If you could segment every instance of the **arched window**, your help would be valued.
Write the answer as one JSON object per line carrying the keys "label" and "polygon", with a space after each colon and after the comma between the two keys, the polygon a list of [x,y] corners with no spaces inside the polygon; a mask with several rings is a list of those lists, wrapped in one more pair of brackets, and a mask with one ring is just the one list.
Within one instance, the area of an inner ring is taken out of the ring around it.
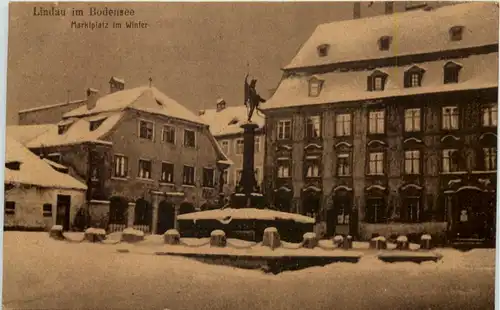
{"label": "arched window", "polygon": [[406,88],[419,87],[422,85],[422,81],[425,70],[417,66],[413,66],[405,72],[404,77],[404,87]]}
{"label": "arched window", "polygon": [[454,83],[458,83],[459,77],[459,73],[462,67],[459,65],[453,62],[447,62],[444,67],[443,69],[444,75],[444,81],[443,79],[444,84]]}

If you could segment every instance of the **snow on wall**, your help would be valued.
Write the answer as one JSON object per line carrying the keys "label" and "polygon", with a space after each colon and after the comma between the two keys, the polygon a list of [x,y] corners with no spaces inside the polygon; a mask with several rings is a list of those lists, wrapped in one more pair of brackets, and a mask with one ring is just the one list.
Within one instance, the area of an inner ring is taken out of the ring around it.
{"label": "snow on wall", "polygon": [[[243,129],[239,126],[247,122],[248,114],[247,108],[243,105],[239,106],[227,107],[220,111],[213,109],[207,109],[204,114],[199,117],[208,125],[213,135],[217,137],[219,136],[226,135],[243,133]],[[263,128],[265,123],[265,117],[258,112],[256,110],[252,117],[252,122],[256,124],[261,128]],[[237,121],[234,123],[230,122],[233,120]]]}
{"label": "snow on wall", "polygon": [[221,210],[219,209],[185,214],[177,216],[179,220],[196,220],[213,219],[223,221],[228,218],[233,219],[247,219],[270,220],[280,219],[285,220],[293,220],[300,223],[315,223],[315,219],[298,214],[281,212],[272,210],[249,208],[236,209],[228,208]]}
{"label": "snow on wall", "polygon": [[425,233],[433,235],[434,234],[445,234],[447,229],[447,222],[427,222],[425,223],[417,223],[413,224],[409,223],[401,223],[379,224],[360,223],[359,227],[360,229],[360,236],[362,240],[370,240],[372,235],[372,234],[376,233],[382,236],[389,237],[393,234],[402,235]]}

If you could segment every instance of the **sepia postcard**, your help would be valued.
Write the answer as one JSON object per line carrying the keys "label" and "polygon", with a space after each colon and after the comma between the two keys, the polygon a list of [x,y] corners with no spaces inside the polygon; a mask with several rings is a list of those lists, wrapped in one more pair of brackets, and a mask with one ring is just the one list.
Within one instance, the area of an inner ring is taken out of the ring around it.
{"label": "sepia postcard", "polygon": [[245,309],[495,309],[495,293],[499,48],[499,2],[365,1],[353,2],[9,2],[4,185],[3,282],[2,309],[151,309],[156,310]]}

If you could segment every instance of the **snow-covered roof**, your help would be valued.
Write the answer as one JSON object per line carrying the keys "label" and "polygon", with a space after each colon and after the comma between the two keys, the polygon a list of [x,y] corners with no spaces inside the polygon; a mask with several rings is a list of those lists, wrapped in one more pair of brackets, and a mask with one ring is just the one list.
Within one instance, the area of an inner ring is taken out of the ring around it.
{"label": "snow-covered roof", "polygon": [[94,120],[95,116],[90,116],[78,119],[74,119],[74,121],[63,134],[59,134],[57,124],[45,125],[29,125],[7,126],[7,132],[14,138],[30,149],[35,148],[69,145],[84,143],[112,144],[110,142],[101,140],[118,122],[122,118],[123,112],[101,114],[99,115],[106,118],[97,129],[90,131],[90,120]]}
{"label": "snow-covered roof", "polygon": [[[373,17],[327,23],[319,25],[285,69],[315,66],[353,61],[376,59],[406,55],[435,52],[494,44],[498,44],[499,13],[497,4],[493,2],[473,2],[469,3],[444,6],[430,11],[419,10]],[[463,37],[461,41],[450,41],[449,36],[449,29],[454,26],[464,26]],[[383,36],[389,36],[393,38],[388,51],[381,51],[378,47],[378,40]],[[319,45],[329,44],[328,55],[320,57],[317,50]]]}
{"label": "snow-covered roof", "polygon": [[367,77],[376,69],[368,71],[332,72],[314,75],[324,81],[321,92],[318,97],[309,97],[308,81],[311,77],[304,75],[298,75],[289,77],[282,80],[275,94],[263,105],[262,110],[308,105],[365,100],[411,95],[474,89],[478,89],[498,87],[498,53],[492,53],[481,55],[476,55],[461,59],[459,62],[462,68],[459,72],[459,83],[443,84],[443,66],[450,60],[442,60],[422,63],[417,65],[425,70],[421,87],[404,88],[404,72],[412,66],[396,67],[384,67],[383,69],[388,75],[384,91],[367,91]]}
{"label": "snow-covered roof", "polygon": [[315,219],[310,217],[304,216],[299,214],[282,212],[278,211],[265,209],[247,208],[236,209],[229,208],[225,209],[220,209],[197,212],[179,215],[178,220],[201,220],[212,219],[224,222],[228,222],[232,219],[247,219],[270,220],[294,220],[295,222],[315,224]]}
{"label": "snow-covered roof", "polygon": [[98,114],[105,112],[117,112],[126,109],[132,109],[171,117],[199,124],[204,124],[198,116],[174,100],[170,98],[154,87],[144,86],[133,88],[112,93],[101,97],[97,100],[96,105],[93,109],[88,110],[87,106],[82,106],[65,114],[63,118],[75,117],[79,117]]}
{"label": "snow-covered roof", "polygon": [[46,109],[57,108],[55,107],[60,107],[77,103],[82,103],[86,101],[86,99],[81,99],[79,100],[75,100],[67,102],[54,104],[41,106],[36,107],[27,109],[20,110],[18,113],[20,114],[38,111]]}
{"label": "snow-covered roof", "polygon": [[87,186],[74,178],[67,174],[58,172],[55,170],[47,163],[34,154],[8,134],[6,136],[6,162],[12,162],[16,161],[21,163],[19,170],[12,170],[4,167],[5,175],[4,183],[17,184],[27,184],[41,187],[86,190]]}
{"label": "snow-covered roof", "polygon": [[[240,106],[227,107],[222,110],[212,109],[205,110],[205,113],[199,117],[209,126],[209,127],[212,134],[217,137],[226,135],[242,133],[244,131],[240,126],[248,120],[247,109],[244,105]],[[262,129],[265,123],[265,119],[263,115],[257,111],[254,111],[252,118],[252,122],[257,124]]]}
{"label": "snow-covered roof", "polygon": [[117,77],[113,76],[110,78],[110,82],[113,81],[123,84],[125,84],[125,83],[124,79],[119,78]]}

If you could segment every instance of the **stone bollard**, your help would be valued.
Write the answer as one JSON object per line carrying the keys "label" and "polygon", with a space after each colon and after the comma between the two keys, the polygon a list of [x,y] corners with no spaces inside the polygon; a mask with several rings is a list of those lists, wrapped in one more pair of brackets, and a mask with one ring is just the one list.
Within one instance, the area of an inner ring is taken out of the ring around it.
{"label": "stone bollard", "polygon": [[308,232],[303,235],[303,247],[306,248],[310,249],[315,248],[318,244],[318,239],[316,233],[312,232]]}
{"label": "stone bollard", "polygon": [[210,246],[213,247],[225,247],[227,243],[225,232],[221,230],[215,230],[211,232],[210,239]]}
{"label": "stone bollard", "polygon": [[49,232],[49,236],[54,239],[59,240],[63,240],[65,239],[63,235],[63,227],[60,225],[53,225]]}
{"label": "stone bollard", "polygon": [[387,249],[387,242],[385,237],[381,236],[373,238],[372,238],[370,242],[370,248],[375,249],[381,250],[383,249]]}
{"label": "stone bollard", "polygon": [[122,231],[121,241],[123,242],[127,242],[132,243],[142,241],[144,240],[144,232],[142,231],[131,228],[127,228]]}
{"label": "stone bollard", "polygon": [[104,229],[96,228],[89,228],[85,230],[84,235],[84,239],[90,242],[100,242],[106,239],[106,232]]}
{"label": "stone bollard", "polygon": [[348,235],[344,241],[343,244],[343,248],[347,250],[348,249],[352,249],[353,245],[353,243],[352,236]]}
{"label": "stone bollard", "polygon": [[334,246],[339,248],[340,246],[341,248],[344,242],[344,237],[342,235],[338,235],[333,238],[333,242]]}
{"label": "stone bollard", "polygon": [[264,230],[263,237],[262,246],[267,246],[273,249],[277,248],[281,246],[280,236],[277,229],[274,227],[269,227]]}
{"label": "stone bollard", "polygon": [[176,245],[180,244],[180,236],[179,232],[175,229],[169,229],[171,230],[167,230],[164,234],[164,243],[167,244],[172,245]]}
{"label": "stone bollard", "polygon": [[432,239],[431,235],[427,234],[425,234],[421,236],[420,247],[420,249],[429,250],[432,248]]}
{"label": "stone bollard", "polygon": [[400,237],[399,235],[397,239],[396,240],[396,248],[399,250],[409,250],[409,244],[408,239],[406,236],[402,235]]}

